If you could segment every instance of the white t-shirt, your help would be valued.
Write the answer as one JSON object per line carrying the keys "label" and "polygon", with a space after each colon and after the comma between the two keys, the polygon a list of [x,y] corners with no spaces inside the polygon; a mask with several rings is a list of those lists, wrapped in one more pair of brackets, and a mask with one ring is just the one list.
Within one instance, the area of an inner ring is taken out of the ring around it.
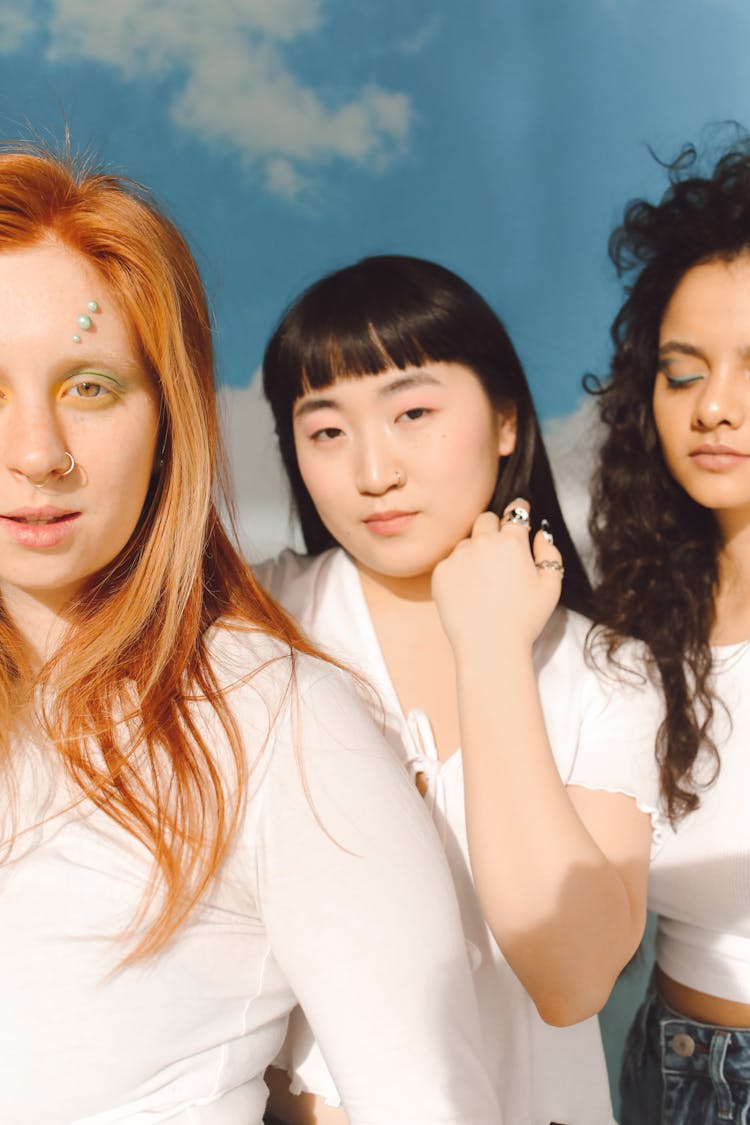
{"label": "white t-shirt", "polygon": [[[150,960],[117,967],[128,947],[118,938],[139,905],[149,865],[143,847],[85,799],[70,807],[70,790],[49,747],[20,745],[15,755],[21,823],[32,826],[0,868],[0,1121],[5,1125],[156,1125],[258,1125],[267,1099],[262,1073],[283,1042],[289,1011],[303,1003],[353,1123],[495,1125],[501,1120],[483,1063],[476,1003],[451,877],[432,824],[409,780],[363,708],[348,676],[321,661],[298,656],[292,681],[289,651],[260,634],[220,628],[211,637],[211,650],[254,770],[233,848],[202,902],[161,952]],[[215,746],[215,759],[220,768],[229,750],[213,709],[199,702],[194,713]]]}
{"label": "white t-shirt", "polygon": [[[659,915],[657,930],[657,961],[668,975],[692,989],[750,1005],[750,781],[750,643],[713,648],[715,689],[726,710],[717,705],[713,732],[722,765],[712,786],[699,789],[700,807],[679,822],[676,829],[664,828],[664,844],[653,864],[649,892],[649,907]],[[714,766],[704,753],[698,760],[698,780],[710,779]]]}
{"label": "white t-shirt", "polygon": [[[412,774],[421,773],[427,784],[425,800],[441,836],[451,867],[473,965],[488,1067],[506,1121],[515,1125],[549,1125],[550,1120],[573,1125],[608,1125],[614,1119],[598,1022],[594,1017],[571,1027],[555,1028],[544,1023],[520,982],[506,963],[482,916],[470,873],[466,835],[461,751],[440,762],[428,718],[418,710],[403,716],[368,611],[355,564],[342,549],[334,549],[312,559],[286,551],[277,560],[258,567],[258,576],[318,645],[362,674],[374,687],[384,708],[386,737]],[[546,725],[560,775],[569,783],[630,794],[657,820],[658,782],[653,753],[655,732],[661,716],[660,697],[643,675],[601,676],[585,663],[583,651],[589,622],[575,614],[558,609],[535,647],[534,659]],[[314,1092],[337,1104],[335,1084],[328,1077],[302,1015],[295,1014],[284,1050],[276,1062],[293,1073],[292,1090]],[[628,648],[621,653],[622,662],[630,661]]]}

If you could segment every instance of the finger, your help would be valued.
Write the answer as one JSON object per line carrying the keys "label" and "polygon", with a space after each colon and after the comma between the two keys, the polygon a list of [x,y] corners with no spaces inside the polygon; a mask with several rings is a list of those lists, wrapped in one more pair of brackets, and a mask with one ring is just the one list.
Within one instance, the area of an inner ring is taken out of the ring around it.
{"label": "finger", "polygon": [[533,538],[532,549],[535,565],[540,574],[547,576],[555,576],[561,580],[564,574],[564,566],[561,554],[545,535],[544,530],[539,530]]}
{"label": "finger", "polygon": [[489,535],[496,534],[500,528],[500,520],[496,513],[489,511],[481,513],[475,520],[473,525],[471,534],[472,538],[484,535]]}
{"label": "finger", "polygon": [[502,525],[518,525],[525,528],[528,532],[530,528],[530,505],[524,498],[516,498],[508,504],[504,510],[502,520]]}
{"label": "finger", "polygon": [[532,538],[532,551],[536,562],[545,559],[561,561],[561,555],[548,531],[544,528],[540,527]]}

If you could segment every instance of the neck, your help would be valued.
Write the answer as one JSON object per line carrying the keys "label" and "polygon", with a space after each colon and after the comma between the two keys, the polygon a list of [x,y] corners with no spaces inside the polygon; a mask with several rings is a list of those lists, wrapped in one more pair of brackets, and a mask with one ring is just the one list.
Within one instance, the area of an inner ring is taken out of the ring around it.
{"label": "neck", "polygon": [[357,563],[363,589],[368,603],[391,600],[413,603],[432,603],[431,583],[432,573],[407,577],[391,576],[373,572]]}
{"label": "neck", "polygon": [[54,606],[30,593],[16,589],[11,593],[3,590],[2,602],[6,613],[25,645],[29,662],[33,669],[39,669],[53,654],[58,645],[67,623],[59,605]]}
{"label": "neck", "polygon": [[750,547],[750,519],[739,519],[733,514],[731,518],[722,513],[716,513],[722,540],[718,560],[719,579],[716,600],[716,623],[712,639],[718,644],[730,644],[750,638]]}

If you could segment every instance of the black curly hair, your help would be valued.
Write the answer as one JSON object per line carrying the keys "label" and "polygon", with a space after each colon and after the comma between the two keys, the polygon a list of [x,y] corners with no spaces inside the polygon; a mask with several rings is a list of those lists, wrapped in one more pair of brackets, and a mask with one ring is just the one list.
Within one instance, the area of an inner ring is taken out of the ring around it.
{"label": "black curly hair", "polygon": [[299,471],[293,433],[293,409],[296,399],[310,388],[323,388],[340,378],[378,374],[391,367],[403,368],[441,361],[459,363],[473,370],[496,409],[516,408],[517,441],[513,453],[503,461],[489,508],[499,514],[513,497],[523,496],[531,503],[532,515],[548,518],[566,565],[562,599],[564,605],[590,616],[592,611],[590,584],[563,517],[527,381],[512,342],[497,315],[475,289],[449,269],[425,259],[396,255],[371,256],[319,279],[302,294],[285,313],[269,341],[263,360],[263,389],[273,412],[279,446],[308,552],[316,555],[336,543],[321,521]]}
{"label": "black curly hair", "polygon": [[720,538],[714,514],[691,499],[671,475],[663,458],[652,412],[652,396],[658,365],[659,330],[666,308],[680,280],[693,266],[714,261],[728,262],[750,252],[750,138],[745,133],[717,161],[710,175],[697,175],[698,153],[693,145],[685,146],[668,168],[670,186],[658,204],[636,199],[627,206],[622,223],[610,237],[609,254],[621,278],[634,278],[611,329],[614,351],[609,378],[604,384],[590,375],[584,384],[597,398],[605,435],[593,487],[590,523],[598,570],[597,609],[609,630],[610,654],[615,651],[622,635],[632,635],[646,642],[660,671],[667,709],[656,741],[662,792],[671,820],[676,821],[700,803],[693,768],[701,747],[714,758],[714,778],[720,766],[718,749],[710,733],[719,700],[712,689],[710,636],[714,624]]}

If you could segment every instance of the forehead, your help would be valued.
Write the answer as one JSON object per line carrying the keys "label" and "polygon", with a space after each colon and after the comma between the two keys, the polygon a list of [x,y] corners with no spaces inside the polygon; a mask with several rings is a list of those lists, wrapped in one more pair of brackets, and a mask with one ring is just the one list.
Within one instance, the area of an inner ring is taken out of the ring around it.
{"label": "forehead", "polygon": [[[94,347],[117,351],[136,351],[130,323],[121,305],[104,279],[86,257],[56,240],[49,239],[29,247],[0,251],[0,339],[5,350],[17,345],[35,344],[80,352],[81,359]],[[88,331],[79,326],[78,317],[91,317],[91,325]],[[98,309],[93,313],[88,304],[95,301]],[[74,340],[74,336],[80,336],[80,343]]]}
{"label": "forehead", "polygon": [[[28,246],[0,251],[0,294],[5,299],[15,297],[19,304],[31,305],[41,292],[47,297],[75,299],[82,289],[88,291],[92,286],[101,288],[104,283],[87,258],[53,238]],[[24,287],[18,287],[21,280]]]}
{"label": "forehead", "polygon": [[750,327],[750,255],[745,254],[730,260],[718,260],[702,263],[689,269],[680,279],[665,309],[661,325],[661,339],[677,324],[683,329],[700,330],[711,325],[724,330],[733,326],[740,328],[746,324]]}

